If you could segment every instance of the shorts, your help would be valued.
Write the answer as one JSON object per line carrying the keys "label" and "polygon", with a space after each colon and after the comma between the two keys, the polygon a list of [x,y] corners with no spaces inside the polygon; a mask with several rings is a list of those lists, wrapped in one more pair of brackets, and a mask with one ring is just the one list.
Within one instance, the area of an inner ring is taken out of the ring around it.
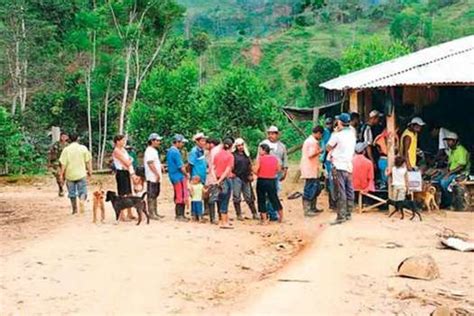
{"label": "shorts", "polygon": [[132,191],[131,183],[130,174],[128,170],[116,170],[115,179],[116,177],[118,195],[121,196],[131,195]]}
{"label": "shorts", "polygon": [[186,204],[186,201],[187,203],[189,197],[189,193],[187,185],[187,179],[185,178],[180,181],[174,184],[173,183],[174,195],[174,200],[175,204]]}
{"label": "shorts", "polygon": [[396,201],[402,201],[406,200],[406,196],[407,190],[405,186],[393,185],[393,200]]}
{"label": "shorts", "polygon": [[202,216],[203,214],[203,205],[202,201],[192,201],[191,204],[191,212],[193,216]]}
{"label": "shorts", "polygon": [[79,197],[82,201],[87,199],[87,182],[85,177],[83,178],[75,181],[71,181],[67,180],[66,184],[68,191],[68,197],[71,198],[75,198]]}

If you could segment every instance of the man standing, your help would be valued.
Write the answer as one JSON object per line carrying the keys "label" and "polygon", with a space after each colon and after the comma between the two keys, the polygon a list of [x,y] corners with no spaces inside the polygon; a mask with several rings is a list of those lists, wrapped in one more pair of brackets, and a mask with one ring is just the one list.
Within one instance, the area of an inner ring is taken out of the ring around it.
{"label": "man standing", "polygon": [[235,140],[234,157],[234,163],[233,174],[236,176],[232,178],[233,202],[237,217],[238,220],[243,220],[241,206],[241,195],[243,194],[246,203],[250,209],[254,220],[258,219],[257,211],[255,205],[255,199],[252,188],[251,182],[253,181],[252,168],[252,163],[245,142],[241,137]]}
{"label": "man standing", "polygon": [[350,122],[350,126],[352,127],[357,139],[359,138],[360,118],[360,117],[359,113],[355,112],[352,112],[350,115],[351,118]]}
{"label": "man standing", "polygon": [[48,154],[48,166],[52,171],[52,172],[55,177],[58,187],[58,196],[64,196],[64,184],[60,176],[60,170],[61,170],[60,166],[59,159],[64,148],[69,145],[69,136],[65,132],[61,132],[59,141],[55,142],[51,147]]}
{"label": "man standing", "polygon": [[339,117],[337,124],[338,124],[338,132],[333,133],[327,145],[327,151],[330,152],[334,171],[333,170],[335,185],[336,183],[338,197],[337,201],[338,205],[338,212],[336,220],[332,224],[339,224],[351,219],[351,213],[354,207],[354,191],[352,181],[352,169],[353,171],[352,161],[355,149],[356,142],[356,138],[349,126],[350,119],[350,115],[346,113],[342,113]]}
{"label": "man standing", "polygon": [[320,126],[316,126],[312,131],[312,135],[305,140],[302,149],[302,155],[300,163],[301,178],[305,180],[303,198],[302,196],[304,215],[308,217],[313,216],[318,212],[322,211],[317,208],[317,198],[321,191],[321,186],[319,181],[320,173],[320,164],[319,157],[322,151],[318,143],[321,141],[324,129]]}
{"label": "man standing", "polygon": [[230,199],[232,191],[232,185],[230,177],[234,166],[234,157],[231,152],[233,144],[233,139],[229,138],[225,138],[223,142],[222,148],[215,156],[213,162],[214,173],[215,173],[217,180],[217,185],[220,189],[219,197],[218,199],[219,203],[220,227],[225,229],[232,228],[229,222],[228,215],[228,206]]}
{"label": "man standing", "polygon": [[402,134],[400,144],[401,142],[401,146],[400,153],[404,157],[407,164],[407,170],[414,170],[417,165],[417,149],[418,133],[420,133],[425,123],[422,119],[418,117],[414,117],[410,122],[406,130]]}
{"label": "man standing", "polygon": [[84,213],[84,203],[87,198],[87,176],[92,176],[92,158],[90,152],[85,146],[78,143],[78,134],[71,134],[69,138],[71,142],[68,146],[64,148],[59,159],[60,165],[60,179],[62,183],[65,178],[68,191],[68,196],[71,202],[72,208],[72,214],[77,214],[77,198],[79,198],[79,209],[80,213]]}
{"label": "man standing", "polygon": [[195,176],[199,176],[202,184],[206,184],[207,172],[207,163],[204,151],[207,145],[207,137],[202,133],[198,133],[192,138],[196,144],[192,149],[189,155],[188,159],[190,169],[191,179]]}
{"label": "man standing", "polygon": [[181,150],[187,141],[182,134],[176,134],[173,139],[173,143],[170,149],[168,150],[166,158],[167,162],[169,178],[173,186],[174,191],[175,213],[175,219],[178,221],[189,221],[185,216],[185,206],[189,196],[187,184],[188,173],[186,172],[186,168],[183,162],[181,154]]}
{"label": "man standing", "polygon": [[[275,180],[277,183],[277,192],[281,191],[281,182],[285,180],[287,175],[288,169],[288,159],[286,146],[279,140],[280,134],[278,128],[275,126],[270,126],[267,130],[267,139],[261,142],[259,145],[266,144],[270,147],[270,154],[276,156],[282,169],[282,171],[278,173],[277,179]],[[271,221],[275,221],[278,220],[278,210],[274,210],[272,206],[268,203],[268,214]]]}
{"label": "man standing", "polygon": [[145,176],[147,183],[147,202],[149,214],[151,219],[157,220],[163,218],[164,216],[158,214],[157,207],[157,199],[160,193],[162,173],[162,168],[161,163],[157,149],[160,147],[162,139],[163,138],[156,133],[149,134],[148,145],[145,151],[144,156],[144,162]]}
{"label": "man standing", "polygon": [[361,133],[362,135],[362,141],[368,145],[367,150],[367,154],[368,158],[372,161],[374,167],[376,169],[378,156],[374,142],[376,135],[376,129],[380,121],[380,112],[376,110],[372,110],[369,114],[369,118],[367,124],[363,128]]}

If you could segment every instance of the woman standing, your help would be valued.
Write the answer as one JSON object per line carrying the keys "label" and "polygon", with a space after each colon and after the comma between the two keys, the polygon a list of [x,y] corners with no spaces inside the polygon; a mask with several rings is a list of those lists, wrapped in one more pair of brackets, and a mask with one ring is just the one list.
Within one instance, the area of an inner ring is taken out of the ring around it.
{"label": "woman standing", "polygon": [[[118,196],[127,196],[132,194],[131,180],[130,177],[130,170],[133,170],[133,160],[130,156],[125,148],[126,144],[126,137],[123,135],[116,135],[114,138],[114,150],[112,156],[115,169],[115,179],[116,177]],[[136,218],[131,213],[130,207],[127,211],[127,218],[131,220]],[[124,215],[122,212],[121,215],[120,220],[124,221]]]}
{"label": "woman standing", "polygon": [[254,172],[257,176],[257,184],[256,188],[257,192],[257,197],[258,209],[261,215],[262,224],[267,224],[268,222],[267,208],[266,201],[268,200],[273,208],[278,211],[279,222],[281,223],[283,219],[283,209],[278,197],[276,179],[279,171],[281,170],[281,166],[278,160],[274,155],[270,155],[270,148],[268,144],[261,144],[259,147],[259,155],[254,168]]}
{"label": "woman standing", "polygon": [[233,144],[233,139],[228,138],[223,141],[223,145],[221,150],[216,154],[213,160],[213,164],[214,172],[216,176],[217,180],[217,185],[220,189],[219,197],[218,198],[219,214],[221,215],[220,220],[220,228],[227,229],[232,229],[233,227],[229,224],[228,215],[228,208],[230,199],[232,192],[232,184],[230,176],[234,166],[234,157],[231,151]]}

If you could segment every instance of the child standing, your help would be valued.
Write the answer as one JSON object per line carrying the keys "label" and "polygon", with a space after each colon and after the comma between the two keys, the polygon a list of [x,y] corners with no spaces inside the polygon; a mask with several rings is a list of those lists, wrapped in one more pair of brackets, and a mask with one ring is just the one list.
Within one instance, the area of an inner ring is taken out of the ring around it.
{"label": "child standing", "polygon": [[387,175],[392,175],[392,187],[393,195],[392,199],[395,201],[402,201],[406,199],[407,190],[408,186],[408,176],[406,162],[404,157],[398,156],[394,160],[394,165],[391,169],[387,169]]}
{"label": "child standing", "polygon": [[191,202],[191,213],[194,220],[198,222],[198,221],[202,221],[203,211],[203,197],[204,187],[200,180],[200,176],[196,175],[192,177],[190,188]]}

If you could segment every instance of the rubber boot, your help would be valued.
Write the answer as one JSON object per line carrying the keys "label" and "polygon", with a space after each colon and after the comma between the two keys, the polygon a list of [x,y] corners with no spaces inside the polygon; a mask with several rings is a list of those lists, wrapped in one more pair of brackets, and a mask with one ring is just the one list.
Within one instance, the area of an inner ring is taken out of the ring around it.
{"label": "rubber boot", "polygon": [[304,214],[305,217],[314,217],[315,215],[315,213],[313,212],[311,212],[311,201],[304,199],[302,199]]}
{"label": "rubber boot", "polygon": [[78,207],[77,204],[77,198],[70,198],[72,209],[72,214],[77,214]]}
{"label": "rubber boot", "polygon": [[254,202],[249,202],[247,203],[251,211],[252,215],[252,219],[254,220],[258,220],[259,218],[256,207],[255,206]]}
{"label": "rubber boot", "polygon": [[245,219],[242,216],[242,211],[240,202],[234,202],[234,208],[236,213],[237,219],[237,220],[242,221]]}
{"label": "rubber boot", "polygon": [[179,218],[180,211],[179,209],[179,205],[177,204],[175,204],[175,220],[178,220]]}
{"label": "rubber boot", "polygon": [[147,198],[147,203],[149,215],[150,219],[154,220],[158,220],[159,219],[157,215],[156,204],[156,199],[152,198]]}
{"label": "rubber boot", "polygon": [[323,210],[317,208],[317,197],[315,197],[311,202],[311,212],[315,213],[319,213],[323,211]]}
{"label": "rubber boot", "polygon": [[209,204],[208,205],[209,210],[210,222],[211,224],[215,224],[216,222],[216,205],[215,203],[211,203]]}
{"label": "rubber boot", "polygon": [[345,218],[347,220],[351,220],[352,218],[352,212],[354,208],[354,201],[348,201],[347,204],[347,210]]}
{"label": "rubber boot", "polygon": [[185,214],[186,206],[185,204],[181,204],[180,209],[180,214],[181,218],[185,221],[189,221],[191,219],[187,217],[186,216]]}

